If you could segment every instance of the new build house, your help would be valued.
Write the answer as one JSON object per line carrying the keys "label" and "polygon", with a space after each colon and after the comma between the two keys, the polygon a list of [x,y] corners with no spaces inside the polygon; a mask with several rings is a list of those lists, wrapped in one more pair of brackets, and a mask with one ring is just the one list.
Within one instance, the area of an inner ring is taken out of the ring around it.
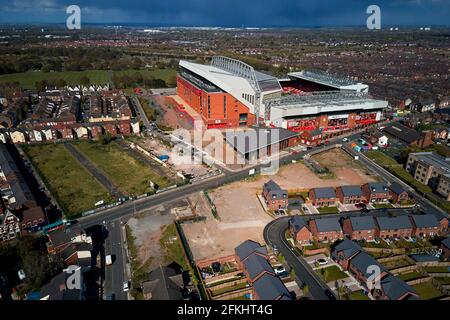
{"label": "new build house", "polygon": [[362,186],[362,191],[365,198],[368,202],[373,203],[384,203],[388,202],[389,196],[389,190],[387,184],[382,182],[377,182],[373,183],[367,183],[363,185]]}
{"label": "new build house", "polygon": [[395,238],[411,236],[413,235],[413,226],[410,219],[408,215],[399,215],[401,216],[389,217],[375,217],[379,232],[379,237],[384,239],[389,238]]}
{"label": "new build house", "polygon": [[378,233],[378,229],[372,216],[360,216],[356,217],[349,217],[344,220],[343,225],[343,232],[353,240],[364,240],[369,241],[374,240]]}
{"label": "new build house", "polygon": [[324,187],[322,188],[315,188],[311,189],[309,193],[309,197],[314,205],[319,207],[323,207],[336,206],[336,199],[337,201],[335,189],[331,187]]}
{"label": "new build house", "polygon": [[263,189],[262,195],[268,208],[272,210],[287,209],[288,201],[288,194],[287,190],[281,189],[279,185],[272,180],[270,180],[264,184]]}
{"label": "new build house", "polygon": [[339,239],[343,239],[343,232],[338,218],[334,217],[328,217],[326,218],[315,219],[309,221],[309,227],[314,238],[319,241],[328,241],[333,242]]}
{"label": "new build house", "polygon": [[364,199],[361,188],[358,184],[353,186],[341,186],[336,188],[336,195],[339,200],[342,204],[352,204],[361,203]]}

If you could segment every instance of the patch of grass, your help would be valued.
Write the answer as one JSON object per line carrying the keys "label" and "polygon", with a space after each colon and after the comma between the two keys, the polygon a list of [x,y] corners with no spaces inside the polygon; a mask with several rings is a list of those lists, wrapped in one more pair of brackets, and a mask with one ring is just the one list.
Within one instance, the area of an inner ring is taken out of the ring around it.
{"label": "patch of grass", "polygon": [[423,276],[420,272],[416,271],[411,271],[413,272],[409,272],[398,275],[398,277],[406,282],[407,281],[408,281],[423,277]]}
{"label": "patch of grass", "polygon": [[435,298],[442,296],[442,292],[437,288],[435,287],[431,281],[427,281],[419,284],[413,285],[413,287],[417,292],[422,300],[427,300]]}
{"label": "patch of grass", "polygon": [[450,277],[437,277],[435,278],[440,284],[445,285],[450,285]]}
{"label": "patch of grass", "polygon": [[226,293],[243,289],[247,287],[247,283],[245,281],[244,283],[240,283],[232,286],[219,289],[215,290],[212,290],[211,292],[213,296],[217,296]]}
{"label": "patch of grass", "polygon": [[349,300],[370,300],[368,296],[364,294],[365,293],[361,290],[357,290],[359,291],[354,291],[349,294],[348,297]]}
{"label": "patch of grass", "polygon": [[185,270],[189,270],[189,265],[186,260],[185,257],[184,249],[178,235],[175,224],[171,224],[166,226],[164,230],[160,239],[160,245],[164,252],[164,263],[169,264],[175,262],[181,266]]}
{"label": "patch of grass", "polygon": [[337,207],[318,207],[317,210],[318,210],[320,214],[332,214],[337,213],[339,212]]}
{"label": "patch of grass", "polygon": [[403,258],[399,258],[399,259],[382,263],[386,268],[390,270],[407,266],[411,265],[411,263],[407,260]]}
{"label": "patch of grass", "polygon": [[170,185],[170,181],[165,177],[160,176],[157,172],[153,171],[150,167],[139,160],[133,157],[127,151],[122,149],[118,144],[114,142],[104,145],[98,142],[84,141],[74,145],[81,152],[103,171],[119,189],[131,195],[138,195],[153,191],[148,182],[152,181],[161,188],[166,187]]}
{"label": "patch of grass", "polygon": [[62,144],[42,144],[38,145],[27,145],[22,147],[25,152],[59,204],[62,208],[66,217],[71,219],[83,212],[93,208],[95,203],[103,199],[106,202],[110,202],[114,199],[108,192],[65,148]]}
{"label": "patch of grass", "polygon": [[433,273],[443,273],[450,272],[450,267],[446,266],[427,266],[423,268],[428,272]]}
{"label": "patch of grass", "polygon": [[326,283],[342,279],[349,277],[348,276],[345,272],[341,271],[338,267],[334,265],[334,266],[323,268],[316,270],[316,271],[320,276]]}
{"label": "patch of grass", "polygon": [[391,208],[392,208],[392,205],[389,203],[380,203],[378,204],[374,204],[374,206],[376,209]]}

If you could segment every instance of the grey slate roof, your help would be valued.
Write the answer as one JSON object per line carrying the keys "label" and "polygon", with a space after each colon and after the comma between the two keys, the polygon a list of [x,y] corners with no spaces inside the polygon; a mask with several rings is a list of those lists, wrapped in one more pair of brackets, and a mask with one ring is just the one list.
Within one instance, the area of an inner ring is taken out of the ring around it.
{"label": "grey slate roof", "polygon": [[441,242],[441,243],[448,248],[450,248],[450,237],[448,237]]}
{"label": "grey slate roof", "polygon": [[356,217],[350,217],[350,220],[353,230],[372,230],[376,228],[376,226],[372,216],[360,216]]}
{"label": "grey slate roof", "polygon": [[398,123],[397,123],[386,126],[383,131],[398,139],[403,141],[409,144],[419,139],[420,137],[420,133],[415,130],[412,129]]}
{"label": "grey slate roof", "polygon": [[420,215],[411,215],[411,217],[416,227],[421,228],[430,228],[439,227],[440,225],[435,215],[431,214],[424,214]]}
{"label": "grey slate roof", "polygon": [[286,300],[288,299],[291,300],[290,294],[289,292],[281,280],[277,277],[270,274],[266,274],[253,283],[253,287],[256,292],[261,300],[277,300],[281,299]]}
{"label": "grey slate roof", "polygon": [[412,226],[411,221],[407,215],[399,215],[401,216],[391,217],[377,217],[377,222],[380,230],[404,229],[406,229],[412,228]]}
{"label": "grey slate roof", "polygon": [[354,257],[350,260],[351,265],[361,272],[367,279],[371,274],[372,273],[368,273],[368,267],[374,265],[378,266],[379,267],[381,272],[383,272],[387,271],[379,262],[367,253],[364,251],[362,251],[359,253]]}
{"label": "grey slate roof", "polygon": [[261,256],[257,254],[253,253],[244,261],[244,267],[247,271],[251,279],[253,279],[265,271],[269,273],[274,273],[273,269],[267,260]]}
{"label": "grey slate roof", "polygon": [[182,276],[181,274],[176,274],[175,270],[168,267],[160,266],[160,267],[150,272],[149,276],[149,280],[142,283],[143,294],[151,294],[151,300],[179,300],[183,299],[182,289],[179,281]]}
{"label": "grey slate roof", "polygon": [[376,182],[372,183],[368,183],[369,191],[372,193],[381,193],[386,192],[388,191],[388,187],[386,183],[379,182]]}
{"label": "grey slate roof", "polygon": [[390,190],[397,194],[400,194],[406,191],[399,183],[395,182],[393,182],[389,187]]}
{"label": "grey slate roof", "polygon": [[340,252],[342,252],[345,258],[348,259],[353,256],[357,253],[362,251],[362,248],[356,243],[355,242],[348,239],[346,239],[342,241],[334,248],[333,254]]}
{"label": "grey slate roof", "polygon": [[262,246],[258,243],[252,240],[246,240],[237,247],[235,248],[235,252],[238,257],[242,260],[243,260],[255,252],[262,253],[260,254],[267,255],[268,253],[266,247]]}
{"label": "grey slate roof", "polygon": [[279,185],[274,182],[273,180],[269,180],[269,181],[265,183],[263,187],[265,191],[267,191],[268,192],[271,199],[287,199],[288,197],[288,192],[285,190],[281,189]]}
{"label": "grey slate roof", "polygon": [[308,226],[304,219],[301,217],[297,215],[296,215],[289,219],[289,224],[291,227],[292,225],[295,233],[296,233],[302,229],[304,227],[308,228]]}
{"label": "grey slate roof", "polygon": [[340,187],[344,196],[346,197],[357,196],[361,196],[362,194],[361,187],[356,185],[354,186],[344,186]]}
{"label": "grey slate roof", "polygon": [[[380,284],[382,288],[385,295],[391,300],[397,300],[409,293],[417,294],[415,290],[405,282],[399,278],[389,275],[382,279]],[[413,295],[408,298],[411,299],[417,299],[417,297]]]}
{"label": "grey slate roof", "polygon": [[336,194],[334,188],[330,187],[324,187],[322,188],[314,188],[313,191],[317,199],[332,198],[336,198]]}
{"label": "grey slate roof", "polygon": [[339,219],[334,217],[327,217],[329,218],[325,218],[315,219],[316,224],[319,232],[339,231],[342,231],[339,221]]}

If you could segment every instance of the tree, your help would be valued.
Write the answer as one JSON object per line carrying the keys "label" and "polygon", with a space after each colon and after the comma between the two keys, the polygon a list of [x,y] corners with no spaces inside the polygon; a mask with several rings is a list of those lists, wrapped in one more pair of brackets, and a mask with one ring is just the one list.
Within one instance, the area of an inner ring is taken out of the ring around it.
{"label": "tree", "polygon": [[112,137],[110,133],[107,133],[103,135],[100,138],[100,140],[101,144],[105,145],[109,144],[112,140]]}
{"label": "tree", "polygon": [[56,82],[56,87],[60,89],[62,89],[67,86],[67,84],[65,80],[63,79],[58,79]]}
{"label": "tree", "polygon": [[80,84],[84,86],[88,86],[90,83],[90,79],[85,75],[83,75],[80,79]]}
{"label": "tree", "polygon": [[47,86],[47,81],[45,80],[40,80],[42,81],[37,81],[35,85],[37,90],[37,91],[42,92],[40,91],[45,91]]}

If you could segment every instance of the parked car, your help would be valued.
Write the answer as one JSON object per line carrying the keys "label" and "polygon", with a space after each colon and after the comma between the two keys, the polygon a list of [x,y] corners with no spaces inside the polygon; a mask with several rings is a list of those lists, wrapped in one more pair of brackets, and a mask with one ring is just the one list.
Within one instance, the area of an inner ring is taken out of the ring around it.
{"label": "parked car", "polygon": [[326,265],[328,262],[326,259],[322,258],[318,259],[316,261],[318,265]]}
{"label": "parked car", "polygon": [[350,140],[348,138],[344,138],[343,137],[342,142],[347,142]]}
{"label": "parked car", "polygon": [[286,272],[285,268],[282,266],[278,266],[274,268],[275,274],[278,275],[282,274],[282,273]]}
{"label": "parked car", "polygon": [[336,300],[336,298],[332,292],[330,292],[332,291],[328,289],[323,292],[327,295],[327,296],[329,299],[330,300]]}
{"label": "parked car", "polygon": [[123,290],[124,292],[128,292],[129,290],[129,281],[125,281],[123,284]]}
{"label": "parked car", "polygon": [[408,242],[413,242],[413,239],[409,236],[405,236],[404,239]]}

